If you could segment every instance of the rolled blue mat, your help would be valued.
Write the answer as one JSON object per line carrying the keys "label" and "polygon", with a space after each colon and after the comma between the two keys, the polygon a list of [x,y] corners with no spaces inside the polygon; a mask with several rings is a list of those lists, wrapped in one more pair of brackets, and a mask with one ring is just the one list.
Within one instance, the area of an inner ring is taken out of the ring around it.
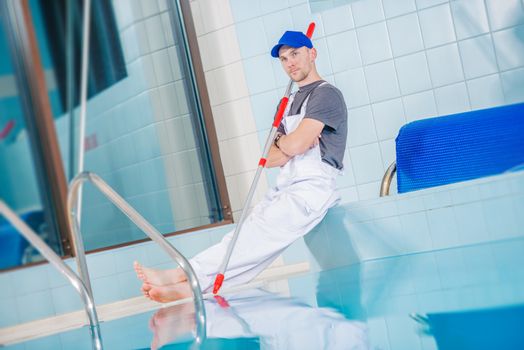
{"label": "rolled blue mat", "polygon": [[403,193],[502,173],[524,164],[524,103],[511,105],[433,118],[412,122],[402,127],[396,139],[397,184],[399,193]]}

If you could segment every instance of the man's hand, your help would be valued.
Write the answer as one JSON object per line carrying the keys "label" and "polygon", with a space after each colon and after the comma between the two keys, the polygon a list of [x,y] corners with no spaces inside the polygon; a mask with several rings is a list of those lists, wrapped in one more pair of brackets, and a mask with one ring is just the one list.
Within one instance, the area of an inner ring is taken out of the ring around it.
{"label": "man's hand", "polygon": [[311,149],[319,145],[321,136],[321,135],[320,133],[313,143],[310,148]]}
{"label": "man's hand", "polygon": [[276,167],[278,166],[280,167],[286,164],[291,158],[274,145],[272,145],[269,152],[267,159],[266,166],[268,168]]}
{"label": "man's hand", "polygon": [[278,148],[274,145],[272,145],[268,156],[266,166],[268,168],[285,165],[290,159],[296,155],[301,154],[318,145],[320,141],[322,131],[324,127],[324,123],[312,118],[304,118],[295,130],[289,134],[280,136],[278,143]]}

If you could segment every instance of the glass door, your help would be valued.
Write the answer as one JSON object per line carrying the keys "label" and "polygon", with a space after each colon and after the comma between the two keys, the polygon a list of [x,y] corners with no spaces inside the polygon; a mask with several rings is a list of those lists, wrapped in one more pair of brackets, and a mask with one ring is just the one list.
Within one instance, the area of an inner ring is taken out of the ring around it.
{"label": "glass door", "polygon": [[[47,242],[56,253],[63,255],[68,253],[67,224],[63,215],[66,191],[66,184],[61,165],[59,152],[53,136],[54,129],[49,127],[51,121],[49,103],[45,88],[53,84],[52,79],[45,79],[50,75],[42,68],[41,59],[35,47],[34,31],[26,1],[3,1],[0,5],[1,24],[0,31],[0,198],[20,215],[25,222]],[[41,256],[4,220],[0,217],[0,269],[5,269],[43,260]]]}

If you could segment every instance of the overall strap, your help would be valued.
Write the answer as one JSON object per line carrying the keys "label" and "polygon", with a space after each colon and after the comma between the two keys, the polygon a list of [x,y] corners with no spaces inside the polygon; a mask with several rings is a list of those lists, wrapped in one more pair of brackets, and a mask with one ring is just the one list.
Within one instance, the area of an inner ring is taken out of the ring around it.
{"label": "overall strap", "polygon": [[291,108],[292,104],[294,101],[296,93],[296,91],[292,93],[289,98],[288,103],[284,112],[284,116],[286,116],[288,115]]}

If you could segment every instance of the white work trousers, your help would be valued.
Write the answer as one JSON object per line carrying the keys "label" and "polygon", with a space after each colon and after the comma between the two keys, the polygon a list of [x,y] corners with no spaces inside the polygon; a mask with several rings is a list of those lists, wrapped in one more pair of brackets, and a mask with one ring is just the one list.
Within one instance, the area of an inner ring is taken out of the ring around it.
{"label": "white work trousers", "polygon": [[[243,224],[225,274],[224,287],[246,283],[254,278],[282,253],[284,249],[313,229],[324,217],[329,209],[340,200],[336,190],[336,177],[341,171],[321,161],[320,149],[318,145],[301,155],[293,157],[280,169],[276,187],[269,190],[264,199],[256,205]],[[196,273],[203,291],[208,291],[213,283],[234,232],[225,235],[221,242],[203,251],[189,261]],[[309,96],[303,103],[300,114],[288,116],[289,107],[282,122],[288,134],[294,131],[304,116]],[[292,103],[293,95],[288,106]]]}

